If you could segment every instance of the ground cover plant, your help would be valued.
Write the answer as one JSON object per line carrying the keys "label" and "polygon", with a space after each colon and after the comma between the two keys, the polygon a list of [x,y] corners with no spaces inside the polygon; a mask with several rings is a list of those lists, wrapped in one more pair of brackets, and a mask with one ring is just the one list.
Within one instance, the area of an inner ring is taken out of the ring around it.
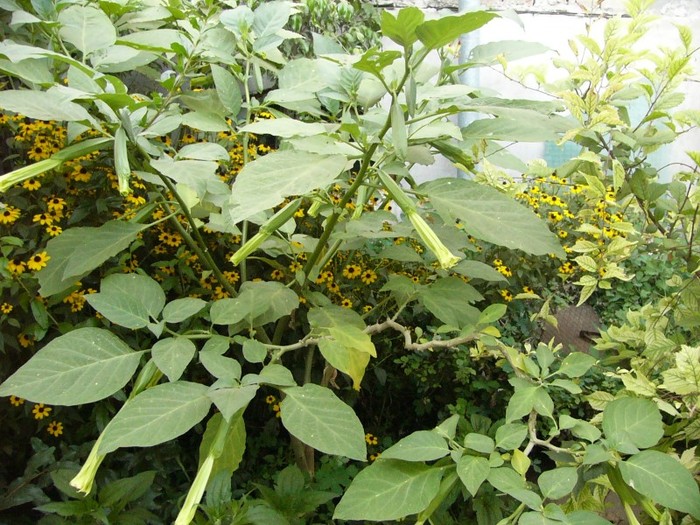
{"label": "ground cover plant", "polygon": [[[629,3],[630,19],[608,19],[601,43],[587,33],[571,40],[573,58],[553,61],[567,76],[554,84],[532,67],[518,72],[509,62],[543,49],[537,43],[503,42],[475,47],[467,64],[457,64],[454,40],[499,16],[484,10],[429,20],[416,7],[380,13],[359,2],[64,2],[4,0],[2,6],[0,125],[5,151],[0,178],[0,242],[3,422],[0,517],[28,523],[158,523],[279,524],[367,522],[569,524],[610,524],[605,499],[614,492],[629,523],[695,523],[700,519],[698,394],[700,390],[697,151],[684,162],[655,168],[647,157],[699,123],[699,111],[677,109],[694,50],[690,31],[679,26],[677,46],[650,51],[639,42],[655,21],[642,2]],[[538,323],[555,322],[552,313],[567,303],[593,304],[605,322],[592,350],[576,351],[539,338]],[[548,96],[546,101],[500,98],[459,83],[458,73],[468,67],[497,67]],[[544,140],[576,143],[578,155],[555,169],[538,160],[526,165],[503,150],[508,142]],[[441,177],[417,185],[411,169],[432,163],[442,154],[464,172],[465,178]],[[460,129],[449,117],[468,111],[488,116]],[[629,115],[633,102],[646,108],[641,118]],[[378,33],[394,42],[391,50],[379,47]]]}

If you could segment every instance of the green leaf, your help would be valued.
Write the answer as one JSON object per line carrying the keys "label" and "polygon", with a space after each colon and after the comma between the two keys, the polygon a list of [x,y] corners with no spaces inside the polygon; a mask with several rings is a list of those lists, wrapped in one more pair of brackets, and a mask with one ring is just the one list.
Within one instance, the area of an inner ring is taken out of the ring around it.
{"label": "green leaf", "polygon": [[225,388],[214,390],[208,394],[225,419],[228,420],[240,410],[248,406],[249,402],[253,399],[258,389],[258,385],[249,385],[239,387]]}
{"label": "green leaf", "polygon": [[203,142],[203,143],[188,144],[181,148],[176,155],[176,160],[183,159],[188,159],[206,161],[229,161],[229,156],[227,150],[221,145],[214,143]]}
{"label": "green leaf", "polygon": [[626,446],[630,445],[640,448],[649,448],[655,445],[661,438],[664,432],[661,414],[656,405],[650,400],[626,397],[610,401],[603,412],[602,428],[606,438],[611,442],[612,446]]}
{"label": "green leaf", "polygon": [[495,445],[494,441],[491,437],[477,433],[468,433],[464,439],[464,447],[481,453],[490,454],[494,449]]}
{"label": "green leaf", "polygon": [[572,492],[578,480],[577,468],[573,467],[561,467],[551,470],[547,470],[540,475],[537,481],[539,487],[544,497],[555,500],[564,497]]}
{"label": "green leaf", "polygon": [[443,469],[416,463],[393,460],[385,460],[380,458],[356,476],[335,509],[333,519],[342,520],[355,520],[386,521],[399,519],[409,515],[419,513],[427,507],[438,492]]}
{"label": "green leaf", "polygon": [[504,304],[490,304],[486,309],[482,311],[479,317],[478,324],[483,325],[490,324],[495,322],[502,318],[505,314],[507,310],[507,306]]}
{"label": "green leaf", "polygon": [[138,274],[112,274],[101,281],[100,293],[88,294],[86,298],[89,304],[113,323],[132,329],[144,328],[153,320],[157,319],[165,303],[165,295],[158,282],[149,277]]}
{"label": "green leaf", "polygon": [[201,362],[208,372],[218,379],[223,379],[229,381],[240,381],[242,371],[240,363],[235,359],[221,355],[217,350],[209,350],[206,346],[200,351],[199,356]]}
{"label": "green leaf", "polygon": [[353,68],[369,73],[382,79],[382,70],[393,63],[396,60],[402,56],[401,52],[394,50],[390,50],[380,51],[376,49],[370,49],[364,53],[358,61],[353,64]]}
{"label": "green leaf", "polygon": [[513,450],[519,447],[527,436],[527,426],[523,424],[504,424],[497,429],[495,437],[496,446],[504,450]]}
{"label": "green leaf", "polygon": [[484,298],[472,286],[455,277],[448,277],[438,279],[427,287],[422,289],[419,296],[425,307],[441,321],[447,325],[462,329],[465,326],[477,324],[480,314],[479,310],[469,304]]}
{"label": "green leaf", "polygon": [[25,90],[8,90],[0,91],[0,108],[24,115],[31,118],[47,121],[51,120],[62,121],[89,121],[93,119],[84,107],[72,101],[72,94],[56,90],[43,91]]}
{"label": "green leaf", "polygon": [[142,472],[134,476],[114,481],[105,486],[99,493],[98,500],[101,506],[108,507],[122,506],[130,502],[135,501],[142,497],[149,489],[153,483],[156,472],[155,470]]}
{"label": "green leaf", "polygon": [[334,339],[321,339],[318,343],[318,347],[320,352],[330,365],[349,376],[352,380],[354,389],[359,391],[361,383],[370,360],[370,354],[360,351],[353,347],[344,345],[342,342]]}
{"label": "green leaf", "polygon": [[523,513],[518,521],[518,525],[560,525],[562,521],[556,520],[556,521],[545,516],[540,512],[527,512]]}
{"label": "green leaf", "polygon": [[598,440],[601,435],[601,431],[595,426],[587,421],[576,419],[564,414],[560,416],[559,424],[559,428],[563,430],[570,430],[573,435],[586,440],[592,443]]}
{"label": "green leaf", "polygon": [[533,409],[540,387],[536,386],[532,386],[528,387],[517,389],[509,401],[506,410],[506,421],[509,422],[520,419],[530,413]]}
{"label": "green leaf", "polygon": [[458,274],[463,275],[472,279],[481,279],[487,281],[502,281],[507,282],[507,279],[499,272],[490,266],[479,261],[467,260],[462,260],[450,270]]}
{"label": "green leaf", "polygon": [[446,223],[453,223],[459,220],[464,224],[464,230],[475,237],[497,245],[521,250],[534,255],[553,254],[564,257],[564,252],[555,234],[550,231],[546,224],[530,210],[497,190],[474,182],[462,179],[445,178],[425,183],[418,188],[419,192],[425,194]]}
{"label": "green leaf", "polygon": [[444,438],[432,431],[416,431],[400,440],[392,446],[382,452],[382,459],[394,459],[408,461],[431,461],[439,459],[446,456],[450,451]]}
{"label": "green leaf", "polygon": [[222,104],[226,109],[229,115],[233,116],[237,116],[240,110],[242,102],[242,96],[239,83],[231,73],[222,67],[215,64],[210,65],[217,94]]}
{"label": "green leaf", "polygon": [[97,50],[111,46],[116,42],[116,31],[109,17],[97,7],[72,5],[60,11],[58,20],[61,25],[59,33],[63,40],[72,44],[85,55]]}
{"label": "green leaf", "polygon": [[156,365],[168,378],[172,382],[177,381],[182,375],[196,353],[196,348],[193,342],[182,337],[170,337],[156,342],[153,346],[151,351],[153,360]]}
{"label": "green leaf", "polygon": [[286,197],[305,194],[315,189],[322,188],[333,182],[346,167],[347,161],[343,155],[320,155],[297,151],[276,151],[259,158],[248,164],[237,176],[232,188],[232,198],[231,219],[235,224],[261,211],[270,209],[281,204]]}
{"label": "green leaf", "polygon": [[424,45],[427,49],[437,49],[449,44],[464,34],[478,29],[499,15],[495,13],[491,13],[483,11],[472,11],[460,16],[449,16],[425,22],[416,27],[415,31],[418,38]]}
{"label": "green leaf", "polygon": [[498,63],[499,57],[503,57],[508,62],[550,51],[552,49],[538,42],[534,42],[511,40],[504,40],[478,45],[471,49],[468,59],[470,63],[486,64],[488,65]]}
{"label": "green leaf", "polygon": [[[241,461],[245,451],[246,437],[245,425],[241,411],[235,415],[233,420],[229,422],[229,427],[225,437],[221,454],[216,458],[209,478],[210,482],[221,472],[226,472],[230,484],[230,477],[237,468]],[[215,439],[220,424],[224,423],[223,418],[221,414],[214,414],[209,420],[199,448],[199,464],[200,468],[204,460],[211,450],[215,443]]]}
{"label": "green leaf", "polygon": [[542,506],[542,501],[539,495],[528,489],[525,480],[513,470],[507,467],[491,469],[487,478],[488,482],[496,489],[515,498],[534,510],[538,510]]}
{"label": "green leaf", "polygon": [[263,363],[268,354],[268,351],[264,344],[254,339],[245,339],[242,343],[242,353],[246,361],[250,363]]}
{"label": "green leaf", "polygon": [[489,461],[485,458],[469,455],[462,455],[457,464],[457,472],[462,482],[472,496],[475,496],[480,486],[487,478],[490,471]]}
{"label": "green leaf", "polygon": [[324,453],[345,456],[352,459],[364,460],[366,456],[366,447],[363,426],[351,408],[336,397],[330,389],[309,383],[301,387],[284,388],[285,397],[280,406],[282,423],[289,432],[304,443]]}
{"label": "green leaf", "polygon": [[116,336],[109,331],[98,328],[87,327],[74,330],[53,340],[36,353],[32,358],[11,376],[0,387],[0,396],[15,395],[37,403],[71,406],[90,403],[103,399],[115,393],[127,383],[136,370],[143,352],[135,352]]}
{"label": "green leaf", "polygon": [[556,373],[566,375],[567,377],[574,378],[583,376],[597,361],[595,357],[579,352],[573,352],[566,356],[562,362],[560,368]]}
{"label": "green leaf", "polygon": [[284,138],[299,137],[306,137],[318,135],[326,133],[326,127],[320,123],[309,123],[290,118],[276,118],[274,119],[264,119],[247,125],[240,128],[240,132],[246,132],[261,135],[265,134]]}
{"label": "green leaf", "polygon": [[299,298],[294,292],[279,282],[269,281],[271,282],[246,282],[241,287],[239,296],[234,299],[224,299],[214,302],[210,310],[211,323],[229,325],[244,322],[249,326],[260,326],[277,320],[282,317],[291,313],[299,305]]}
{"label": "green leaf", "polygon": [[406,159],[408,145],[407,140],[407,130],[404,115],[398,100],[394,100],[392,104],[390,115],[391,121],[391,128],[392,132],[391,141],[394,146],[397,157],[401,160]]}
{"label": "green leaf", "polygon": [[204,300],[197,298],[186,297],[179,299],[175,299],[164,306],[162,313],[163,320],[169,323],[178,323],[187,319],[201,311],[207,304]]}
{"label": "green leaf", "polygon": [[122,447],[149,447],[171,440],[185,433],[204,418],[207,414],[211,405],[207,386],[183,381],[179,381],[157,385],[144,391],[126,403],[104,430],[98,452],[100,454],[106,454]]}
{"label": "green leaf", "polygon": [[700,519],[700,491],[697,483],[690,472],[676,459],[659,451],[647,450],[636,454],[627,460],[619,463],[620,471],[625,482],[643,495],[668,508],[693,515],[696,519]]}
{"label": "green leaf", "polygon": [[381,29],[384,36],[392,40],[403,47],[409,47],[417,40],[416,29],[419,25],[423,23],[425,17],[423,12],[418,7],[410,7],[401,9],[395,18],[388,10],[381,11]]}
{"label": "green leaf", "polygon": [[89,272],[98,267],[108,259],[125,249],[136,239],[138,233],[148,227],[143,225],[119,221],[110,221],[97,228],[89,227],[70,228],[47,243],[47,252],[50,258],[45,268],[36,275],[41,286],[39,292],[42,296],[47,297],[64,291]]}

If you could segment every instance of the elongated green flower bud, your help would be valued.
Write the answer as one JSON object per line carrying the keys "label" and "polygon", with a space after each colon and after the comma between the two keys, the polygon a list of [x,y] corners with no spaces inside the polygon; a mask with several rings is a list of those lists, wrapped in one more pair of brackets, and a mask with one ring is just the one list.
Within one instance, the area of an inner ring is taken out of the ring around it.
{"label": "elongated green flower bud", "polygon": [[96,474],[102,462],[106,456],[103,454],[98,454],[98,450],[103,436],[101,434],[93,446],[87,459],[76,476],[70,481],[70,485],[75,488],[81,493],[88,494],[91,492]]}
{"label": "elongated green flower bud", "polygon": [[460,258],[451,253],[449,250],[425,221],[418,213],[416,205],[410,198],[390,176],[383,172],[379,171],[378,176],[393,199],[402,209],[411,222],[414,228],[424,243],[433,253],[436,257],[441,268],[447,269],[452,267],[459,262]]}
{"label": "elongated green flower bud", "polygon": [[46,172],[58,167],[66,161],[74,159],[96,151],[111,142],[112,138],[97,138],[87,140],[67,147],[47,159],[35,163],[18,169],[4,175],[0,176],[0,193],[3,193],[13,186],[31,178],[39,176]]}
{"label": "elongated green flower bud", "polygon": [[184,503],[175,521],[175,525],[189,525],[194,517],[198,506],[202,498],[212,471],[215,459],[212,455],[208,455],[200,467],[187,495]]}
{"label": "elongated green flower bud", "polygon": [[409,211],[407,215],[414,228],[424,243],[433,253],[436,257],[441,268],[446,269],[451,268],[459,262],[460,258],[452,254],[421,216],[415,211]]}
{"label": "elongated green flower bud", "polygon": [[275,214],[264,224],[260,228],[259,232],[245,243],[229,260],[235,265],[237,265],[259,248],[261,244],[288,221],[293,218],[295,213],[301,204],[301,198],[298,198],[288,204],[281,210]]}
{"label": "elongated green flower bud", "polygon": [[128,157],[127,146],[127,136],[125,130],[121,127],[116,130],[114,144],[114,159],[115,169],[118,179],[118,184],[120,195],[128,195],[131,191],[129,184],[131,173]]}

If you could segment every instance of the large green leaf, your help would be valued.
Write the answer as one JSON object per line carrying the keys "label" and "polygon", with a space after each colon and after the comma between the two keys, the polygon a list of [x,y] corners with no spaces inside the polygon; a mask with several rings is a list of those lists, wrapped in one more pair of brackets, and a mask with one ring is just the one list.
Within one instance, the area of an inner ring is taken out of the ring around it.
{"label": "large green leaf", "polygon": [[125,249],[136,239],[138,233],[148,227],[140,224],[118,221],[110,221],[97,228],[91,227],[80,227],[68,229],[58,236],[47,243],[47,251],[50,258],[46,267],[36,275],[41,286],[39,293],[45,297],[59,293],[67,289],[89,272],[98,267],[108,259]]}
{"label": "large green leaf", "polygon": [[542,500],[538,494],[528,489],[525,479],[523,478],[512,469],[508,467],[497,468],[491,469],[487,478],[488,482],[496,489],[515,498],[534,510],[538,510],[542,504]]}
{"label": "large green leaf", "polygon": [[437,49],[449,44],[464,34],[478,29],[499,15],[493,13],[482,11],[472,11],[459,16],[449,16],[425,22],[416,27],[415,31],[418,38],[424,45],[427,49]]}
{"label": "large green leaf", "polygon": [[97,7],[73,5],[61,10],[58,19],[61,26],[59,33],[63,40],[72,44],[85,55],[97,50],[113,45],[116,41],[116,31],[109,17]]}
{"label": "large green leaf", "polygon": [[460,479],[472,496],[475,496],[480,486],[487,478],[490,471],[489,460],[483,457],[468,455],[464,455],[459,458],[457,465],[457,473]]}
{"label": "large green leaf", "polygon": [[153,360],[156,365],[168,378],[170,382],[177,381],[181,377],[184,371],[196,353],[196,348],[194,344],[191,340],[181,337],[167,338],[160,340],[154,344],[151,351]]}
{"label": "large green leaf", "polygon": [[297,137],[307,137],[322,134],[326,132],[326,127],[320,123],[309,123],[290,118],[277,118],[275,119],[266,119],[257,121],[240,128],[240,132],[246,132],[263,135],[264,134],[286,138]]}
{"label": "large green leaf", "polygon": [[577,468],[573,467],[560,467],[550,470],[544,471],[539,477],[537,482],[544,497],[553,500],[561,498],[572,492],[578,480]]}
{"label": "large green leaf", "polygon": [[364,431],[361,423],[351,408],[336,397],[330,389],[309,383],[301,387],[284,388],[285,397],[280,406],[282,423],[289,432],[304,443],[324,453],[345,456],[352,459],[365,460],[366,454],[366,444],[364,438]]}
{"label": "large green leaf", "polygon": [[45,91],[23,90],[5,90],[0,93],[0,108],[24,115],[28,117],[40,120],[73,121],[89,121],[91,117],[87,110],[80,105],[71,101],[72,95],[68,93],[56,90]]}
{"label": "large green leaf", "polygon": [[425,16],[423,12],[417,7],[407,7],[399,11],[396,17],[387,10],[383,10],[381,14],[381,27],[383,35],[389,38],[401,46],[406,47],[410,46],[417,40],[416,29],[419,25],[423,23]]}
{"label": "large green leaf", "polygon": [[176,299],[165,305],[162,312],[163,320],[169,323],[178,323],[183,321],[196,314],[204,308],[208,304],[203,300],[198,298],[186,297],[184,298]]}
{"label": "large green leaf", "polygon": [[299,299],[295,292],[278,282],[271,281],[269,282],[246,282],[241,287],[239,296],[234,299],[223,299],[213,303],[210,312],[212,323],[217,324],[231,325],[243,322],[248,326],[258,326],[275,321],[282,317],[291,313],[299,304]]}
{"label": "large green leaf", "polygon": [[660,440],[664,433],[661,413],[655,404],[650,400],[637,398],[624,397],[609,402],[604,408],[602,426],[605,437],[609,440],[611,447],[622,447],[626,448],[630,446],[641,448],[648,448],[653,446]]}
{"label": "large green leaf", "polygon": [[425,464],[392,460],[379,459],[356,476],[335,509],[333,519],[346,520],[386,521],[399,519],[412,514],[417,514],[426,508],[438,493],[442,472],[442,468],[423,465]]}
{"label": "large green leaf", "polygon": [[144,328],[158,317],[165,303],[165,294],[159,284],[150,277],[138,274],[112,274],[101,281],[100,293],[88,294],[86,298],[89,304],[113,323],[132,329]]}
{"label": "large green leaf", "polygon": [[700,491],[697,483],[690,472],[676,459],[659,451],[647,450],[636,454],[627,460],[619,463],[620,471],[625,482],[643,495],[668,508],[693,515],[696,519],[700,519]]}
{"label": "large green leaf", "polygon": [[313,308],[308,312],[308,319],[314,334],[324,338],[319,341],[319,348],[322,354],[332,366],[349,375],[353,380],[353,387],[358,390],[366,368],[371,356],[376,357],[376,350],[369,335],[364,332],[366,326],[360,315],[351,310],[332,305],[323,307]]}
{"label": "large green leaf", "polygon": [[[219,472],[226,472],[229,478],[238,467],[245,451],[246,437],[245,424],[243,418],[243,412],[241,411],[236,413],[232,420],[228,423],[229,427],[225,437],[223,449],[220,456],[216,457],[212,471],[209,478],[211,482]],[[221,414],[214,414],[209,420],[199,448],[199,467],[210,451],[215,441],[219,425],[224,424],[224,420]]]}
{"label": "large green leaf", "polygon": [[222,104],[226,109],[229,115],[238,116],[242,102],[242,96],[238,80],[227,70],[213,63],[211,66],[212,75],[216,89],[217,94]]}
{"label": "large green leaf", "polygon": [[134,476],[113,481],[100,490],[98,498],[100,505],[109,508],[125,504],[138,499],[144,495],[152,485],[156,472],[155,470],[140,473]]}
{"label": "large green leaf", "polygon": [[106,454],[119,448],[132,446],[145,447],[156,445],[173,439],[183,434],[203,419],[207,414],[211,404],[206,386],[184,381],[179,381],[157,385],[144,391],[126,403],[104,430],[98,452],[100,454]]}
{"label": "large green leaf", "polygon": [[224,388],[213,390],[209,393],[209,396],[224,417],[228,420],[241,409],[246,407],[254,397],[258,389],[258,385],[248,385],[238,387]]}
{"label": "large green leaf", "polygon": [[566,356],[563,360],[559,369],[555,374],[562,374],[572,378],[581,377],[597,362],[596,358],[587,354],[579,352],[573,352]]}
{"label": "large green leaf", "polygon": [[400,440],[388,449],[382,452],[382,458],[403,460],[408,461],[430,461],[439,459],[446,456],[450,451],[444,438],[432,431],[416,431]]}
{"label": "large green leaf", "polygon": [[427,309],[441,321],[447,325],[461,329],[465,326],[477,324],[480,314],[479,310],[469,304],[483,299],[480,293],[470,285],[455,277],[447,277],[439,279],[427,287],[420,290],[419,298]]}
{"label": "large green leaf", "polygon": [[94,402],[112,395],[126,384],[136,370],[143,352],[135,352],[116,336],[109,331],[98,328],[87,327],[74,330],[53,340],[36,353],[30,360],[11,376],[0,387],[0,397],[12,394],[39,403],[73,406]]}
{"label": "large green leaf", "polygon": [[277,151],[264,156],[248,164],[238,175],[232,189],[232,199],[231,218],[234,223],[244,220],[259,212],[278,206],[287,196],[303,195],[315,189],[324,187],[332,183],[346,167],[347,161],[343,155],[321,155],[297,151]]}
{"label": "large green leaf", "polygon": [[426,195],[446,223],[453,223],[458,220],[463,222],[465,231],[475,237],[500,246],[518,249],[534,255],[553,253],[559,256],[565,255],[556,235],[549,230],[546,224],[530,210],[497,190],[474,182],[461,179],[444,178],[421,185],[418,190]]}

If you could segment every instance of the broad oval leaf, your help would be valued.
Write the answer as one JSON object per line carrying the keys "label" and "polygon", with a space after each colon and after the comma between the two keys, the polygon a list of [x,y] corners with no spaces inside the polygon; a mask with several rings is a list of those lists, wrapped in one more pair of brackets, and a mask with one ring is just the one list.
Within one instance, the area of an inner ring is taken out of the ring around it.
{"label": "broad oval leaf", "polygon": [[607,404],[603,413],[602,427],[606,438],[611,441],[611,446],[625,447],[630,445],[640,448],[648,448],[654,446],[661,438],[664,432],[661,414],[657,407],[652,401],[638,398],[620,398],[612,401]]}
{"label": "broad oval leaf", "polygon": [[246,407],[254,397],[258,389],[258,385],[246,385],[246,386],[227,388],[213,390],[208,394],[225,419],[228,420],[241,409]]}
{"label": "broad oval leaf", "polygon": [[416,27],[415,32],[419,40],[429,49],[437,49],[449,44],[464,34],[478,29],[499,15],[497,14],[484,11],[472,11],[459,16],[449,16],[425,22]]}
{"label": "broad oval leaf", "polygon": [[326,129],[324,125],[320,123],[309,123],[290,118],[278,118],[274,119],[265,119],[257,121],[242,127],[239,131],[262,135],[263,134],[276,136],[285,138],[298,137],[305,137],[317,135],[325,133]]}
{"label": "broad oval leaf", "polygon": [[47,251],[50,258],[45,268],[37,274],[41,287],[39,291],[42,296],[47,297],[61,292],[67,289],[87,273],[98,267],[108,259],[128,247],[136,238],[138,233],[148,227],[140,224],[118,221],[110,221],[99,227],[80,227],[68,229],[47,243]]}
{"label": "broad oval leaf", "polygon": [[487,478],[490,471],[489,460],[483,457],[468,455],[462,455],[457,464],[457,473],[460,479],[472,496],[475,496],[480,486]]}
{"label": "broad oval leaf", "polygon": [[207,414],[211,405],[207,386],[183,381],[157,385],[146,390],[127,402],[104,430],[98,452],[100,454],[106,454],[119,448],[131,446],[144,447],[156,445],[173,439],[185,433],[204,418]]}
{"label": "broad oval leaf", "polygon": [[340,155],[321,155],[298,151],[277,151],[261,157],[250,163],[238,174],[232,188],[232,198],[231,219],[235,224],[259,212],[270,209],[282,203],[287,196],[303,195],[315,189],[325,187],[334,181],[346,168],[347,159]]}
{"label": "broad oval leaf", "polygon": [[176,337],[174,338],[165,338],[155,343],[151,350],[153,360],[156,365],[168,378],[171,382],[176,381],[181,377],[184,371],[196,353],[196,348],[193,342],[182,337]]}
{"label": "broad oval leaf", "polygon": [[464,225],[464,231],[479,239],[498,245],[521,250],[534,255],[541,255],[552,253],[564,258],[565,254],[556,235],[549,230],[546,224],[529,209],[493,188],[463,179],[445,178],[425,183],[419,187],[419,191],[427,196],[434,207],[446,223],[453,223],[459,219]]}
{"label": "broad oval leaf", "polygon": [[557,499],[562,498],[573,491],[578,479],[577,469],[574,467],[561,467],[543,472],[539,477],[537,481],[539,487],[544,497],[550,499]]}
{"label": "broad oval leaf", "polygon": [[676,459],[659,451],[647,450],[634,455],[626,461],[619,463],[620,471],[625,482],[641,494],[662,505],[671,509],[692,514],[696,519],[700,519],[700,490],[691,473]]}
{"label": "broad oval leaf", "polygon": [[143,352],[135,352],[115,335],[108,331],[100,328],[87,327],[74,330],[53,340],[40,350],[24,365],[0,386],[0,396],[14,395],[39,403],[70,406],[91,403],[105,398],[115,393],[127,383],[136,370]]}
{"label": "broad oval leaf", "polygon": [[408,461],[430,461],[439,459],[446,456],[450,451],[444,438],[435,432],[425,431],[417,431],[403,438],[386,450],[382,452],[382,458],[389,459],[396,459]]}
{"label": "broad oval leaf", "polygon": [[526,425],[522,424],[504,424],[497,429],[495,436],[496,446],[504,450],[513,450],[519,447],[527,436],[528,429]]}
{"label": "broad oval leaf", "polygon": [[41,120],[74,121],[91,120],[90,115],[85,108],[74,102],[64,93],[57,91],[48,91],[44,92],[31,90],[4,90],[0,95],[0,108],[24,115],[28,117]]}
{"label": "broad oval leaf", "polygon": [[175,299],[164,306],[162,314],[163,320],[169,323],[179,323],[200,312],[207,304],[204,300],[198,298],[186,297],[187,298]]}
{"label": "broad oval leaf", "polygon": [[304,443],[324,453],[339,455],[358,460],[366,460],[366,447],[364,431],[361,423],[351,408],[336,397],[330,389],[309,383],[301,387],[284,388],[285,397],[280,406],[282,423],[289,432]]}
{"label": "broad oval leaf", "polygon": [[90,294],[85,297],[89,304],[113,323],[132,329],[144,328],[159,315],[165,303],[165,295],[160,285],[152,278],[138,274],[112,274],[101,281],[100,293]]}
{"label": "broad oval leaf", "polygon": [[383,521],[394,520],[423,511],[438,493],[443,469],[438,467],[431,467],[423,464],[396,460],[379,459],[356,476],[335,509],[333,519]]}
{"label": "broad oval leaf", "polygon": [[72,5],[62,10],[58,17],[61,27],[59,31],[62,39],[72,44],[85,55],[97,50],[113,45],[116,41],[116,31],[109,17],[97,7]]}

